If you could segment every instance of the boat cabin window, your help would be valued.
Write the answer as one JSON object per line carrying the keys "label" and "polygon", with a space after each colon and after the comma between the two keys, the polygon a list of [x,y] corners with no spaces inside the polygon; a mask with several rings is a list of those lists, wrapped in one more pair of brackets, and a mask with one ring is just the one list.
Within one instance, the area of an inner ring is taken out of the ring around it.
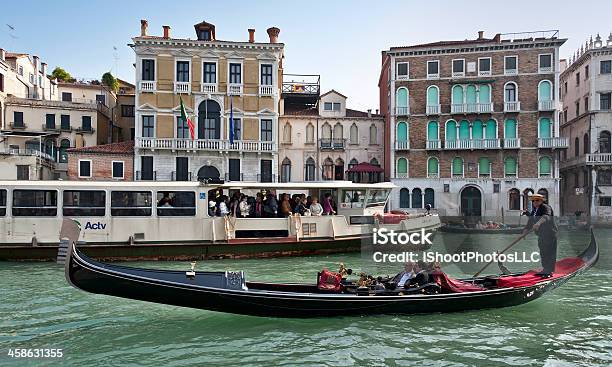
{"label": "boat cabin window", "polygon": [[374,190],[369,190],[368,196],[366,204],[367,207],[378,206],[384,205],[387,199],[389,194],[389,190],[387,189],[372,189]]}
{"label": "boat cabin window", "polygon": [[152,193],[148,191],[113,191],[111,194],[111,216],[151,216],[152,212]]}
{"label": "boat cabin window", "polygon": [[364,208],[365,191],[359,190],[343,190],[342,195],[341,208]]}
{"label": "boat cabin window", "polygon": [[195,192],[180,191],[174,192],[162,191],[164,192],[157,192],[157,215],[161,217],[176,216],[195,216],[196,212]]}
{"label": "boat cabin window", "polygon": [[14,190],[13,195],[12,216],[43,216],[52,217],[57,215],[57,191],[53,190]]}
{"label": "boat cabin window", "polygon": [[6,214],[6,204],[7,194],[7,190],[0,190],[0,216],[5,216]]}
{"label": "boat cabin window", "polygon": [[63,193],[63,216],[104,216],[106,203],[105,202],[105,191],[87,191],[65,190]]}

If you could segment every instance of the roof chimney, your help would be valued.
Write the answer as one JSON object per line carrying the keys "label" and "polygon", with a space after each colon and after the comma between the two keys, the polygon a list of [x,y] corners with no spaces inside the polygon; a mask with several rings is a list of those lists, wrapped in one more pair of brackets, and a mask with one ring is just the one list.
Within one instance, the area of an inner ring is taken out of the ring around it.
{"label": "roof chimney", "polygon": [[484,31],[478,31],[478,40],[482,40],[484,37]]}
{"label": "roof chimney", "polygon": [[143,19],[139,22],[141,22],[141,32],[140,36],[143,37],[147,36],[148,26],[148,21],[144,19]]}
{"label": "roof chimney", "polygon": [[379,113],[379,109],[376,109],[375,112],[376,115],[380,114]]}
{"label": "roof chimney", "polygon": [[499,43],[501,43],[501,35],[502,34],[498,33],[494,36],[494,39],[493,37],[494,42]]}
{"label": "roof chimney", "polygon": [[254,43],[255,41],[255,29],[248,29],[249,37],[249,43]]}
{"label": "roof chimney", "polygon": [[372,116],[372,109],[368,109],[367,112],[368,119],[369,118],[373,117]]}
{"label": "roof chimney", "polygon": [[163,28],[163,38],[165,39],[169,39],[170,37],[170,26],[166,25],[164,25]]}
{"label": "roof chimney", "polygon": [[276,27],[272,27],[267,29],[267,33],[269,36],[270,43],[278,43],[278,36],[280,32],[280,29]]}
{"label": "roof chimney", "polygon": [[6,53],[4,49],[0,48],[0,60],[5,60],[6,58]]}

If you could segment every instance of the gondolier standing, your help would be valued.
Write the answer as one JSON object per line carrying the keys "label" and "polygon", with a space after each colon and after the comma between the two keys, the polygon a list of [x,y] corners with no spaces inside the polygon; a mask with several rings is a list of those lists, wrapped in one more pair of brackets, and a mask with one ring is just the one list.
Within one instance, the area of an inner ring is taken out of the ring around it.
{"label": "gondolier standing", "polygon": [[538,237],[538,245],[540,253],[541,262],[543,269],[538,275],[543,278],[547,278],[551,277],[555,269],[557,246],[557,233],[558,229],[554,219],[554,214],[551,206],[544,202],[545,197],[540,194],[534,194],[529,197],[533,204],[533,211],[525,213],[530,217],[523,231],[524,234],[533,229]]}

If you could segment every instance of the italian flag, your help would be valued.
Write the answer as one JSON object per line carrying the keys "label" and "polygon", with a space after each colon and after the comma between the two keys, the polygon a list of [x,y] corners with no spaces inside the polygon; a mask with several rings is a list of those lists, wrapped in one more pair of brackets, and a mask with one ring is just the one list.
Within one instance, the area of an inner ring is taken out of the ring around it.
{"label": "italian flag", "polygon": [[194,126],[191,120],[187,115],[182,99],[182,97],[178,97],[180,98],[180,107],[181,117],[184,121],[188,121],[187,122],[192,140],[194,140]]}

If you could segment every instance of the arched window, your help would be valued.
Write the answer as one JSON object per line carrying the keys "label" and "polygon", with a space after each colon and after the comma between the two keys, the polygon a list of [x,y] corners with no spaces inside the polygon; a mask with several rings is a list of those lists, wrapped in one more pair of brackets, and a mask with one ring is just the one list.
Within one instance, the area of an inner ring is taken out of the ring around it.
{"label": "arched window", "polygon": [[438,106],[439,104],[439,90],[437,86],[432,85],[427,88],[427,106]]}
{"label": "arched window", "polygon": [[357,159],[354,158],[349,162],[348,167],[349,170],[355,166],[359,163]]}
{"label": "arched window", "polygon": [[[473,108],[473,106],[477,103],[477,90],[475,85],[468,85],[466,89],[466,104],[471,105],[472,107],[468,107],[468,109]],[[474,112],[476,111],[471,111]]]}
{"label": "arched window", "polygon": [[611,138],[611,133],[608,131],[602,131],[599,136],[599,153],[610,153],[612,152],[611,147],[612,149]]}
{"label": "arched window", "polygon": [[541,118],[539,121],[539,128],[538,132],[539,134],[538,138],[550,138],[552,135],[552,127],[551,122],[549,118]]}
{"label": "arched window", "polygon": [[509,190],[508,195],[508,209],[511,210],[520,210],[520,206],[521,202],[520,197],[520,192],[518,189],[514,188]]}
{"label": "arched window", "polygon": [[67,139],[62,139],[60,143],[59,154],[59,162],[62,163],[67,163],[68,159],[67,155],[67,151],[70,147],[70,141]]}
{"label": "arched window", "polygon": [[304,180],[307,181],[314,181],[316,178],[316,165],[314,160],[311,156],[306,160],[305,169],[305,173]]}
{"label": "arched window", "polygon": [[292,139],[291,140],[292,132],[291,124],[287,123],[284,125],[283,132],[283,142],[289,144],[287,143],[291,143]]}
{"label": "arched window", "polygon": [[331,140],[332,136],[332,132],[331,127],[329,124],[330,123],[325,122],[322,126],[322,138],[324,139]]}
{"label": "arched window", "polygon": [[422,208],[422,192],[420,188],[414,188],[412,191],[412,208]]}
{"label": "arched window", "polygon": [[490,91],[490,86],[486,84],[481,84],[478,91],[479,101],[480,104],[489,104],[491,100]]}
{"label": "arched window", "polygon": [[452,176],[457,177],[462,177],[463,175],[463,159],[460,157],[455,157],[452,162]]}
{"label": "arched window", "polygon": [[424,192],[425,193],[424,198],[424,204],[429,204],[433,209],[435,206],[435,193],[433,189],[431,188],[426,188]]}
{"label": "arched window", "polygon": [[539,172],[540,176],[544,176],[544,177],[553,175],[552,174],[552,160],[550,157],[544,156],[539,159]]}
{"label": "arched window", "polygon": [[221,133],[221,107],[216,101],[208,99],[200,103],[198,107],[198,139],[220,139]]}
{"label": "arched window", "polygon": [[457,138],[457,125],[455,121],[453,120],[448,120],[446,123],[445,133],[445,137],[446,141],[455,141]]}
{"label": "arched window", "polygon": [[574,153],[575,157],[579,156],[580,152],[580,146],[579,148],[580,142],[580,141],[578,137],[575,138],[574,147]]}
{"label": "arched window", "polygon": [[489,119],[486,124],[485,131],[485,138],[488,139],[497,139],[497,123],[494,119]]}
{"label": "arched window", "polygon": [[435,178],[439,177],[439,162],[437,158],[435,157],[430,157],[428,158],[427,167],[427,177],[430,178]]}
{"label": "arched window", "polygon": [[399,121],[397,125],[397,132],[396,137],[397,141],[402,142],[408,141],[408,130],[407,123],[403,121]]}
{"label": "arched window", "polygon": [[455,105],[460,105],[464,104],[464,96],[463,87],[460,85],[454,85],[452,89],[452,104]]}
{"label": "arched window", "polygon": [[404,178],[408,177],[408,162],[406,158],[402,157],[397,160],[397,177],[400,178]]}
{"label": "arched window", "polygon": [[329,158],[326,158],[323,164],[323,180],[333,180],[334,176],[334,163],[332,159],[328,157]]}
{"label": "arched window", "polygon": [[410,206],[410,193],[408,189],[406,188],[402,188],[400,191],[400,207],[403,208],[409,208]]}
{"label": "arched window", "polygon": [[517,125],[516,120],[512,119],[507,119],[504,123],[504,138],[507,139],[516,139],[517,137]]}
{"label": "arched window", "polygon": [[532,203],[530,199],[530,196],[533,195],[534,191],[533,189],[529,188],[528,188],[523,191],[523,209],[525,209],[531,212],[533,208]]}
{"label": "arched window", "polygon": [[552,84],[549,80],[544,80],[539,83],[538,90],[538,95],[539,101],[551,101],[552,99]]}
{"label": "arched window", "polygon": [[516,102],[517,100],[517,87],[516,83],[512,82],[509,82],[505,84],[504,89],[504,102]]}
{"label": "arched window", "polygon": [[344,172],[345,174],[344,166],[344,162],[341,158],[337,158],[335,163],[334,172],[334,179],[337,180],[344,180]]}
{"label": "arched window", "polygon": [[377,128],[373,123],[370,127],[370,144],[374,144],[372,145],[378,144],[377,137]]}
{"label": "arched window", "polygon": [[491,174],[491,163],[488,157],[480,157],[478,161],[478,168],[479,176],[484,177],[489,177]]}
{"label": "arched window", "polygon": [[428,123],[427,134],[427,140],[430,141],[435,141],[439,140],[439,129],[438,122],[436,121],[431,121]]}
{"label": "arched window", "polygon": [[358,128],[356,124],[354,123],[353,123],[350,128],[350,143],[353,144],[359,144]]}
{"label": "arched window", "polygon": [[472,139],[479,140],[479,139],[483,139],[483,128],[484,126],[481,120],[475,120],[472,124]]}
{"label": "arched window", "polygon": [[459,140],[469,140],[470,138],[470,125],[468,121],[463,119],[460,123],[459,128]]}
{"label": "arched window", "polygon": [[590,152],[590,142],[588,133],[585,133],[583,139],[583,153],[585,154],[589,154]]}
{"label": "arched window", "polygon": [[377,159],[376,158],[372,158],[369,163],[374,166],[380,167],[380,165]]}
{"label": "arched window", "polygon": [[512,157],[506,157],[504,161],[504,172],[505,176],[516,176],[517,174],[517,162],[516,158]]}
{"label": "arched window", "polygon": [[281,182],[290,182],[291,180],[291,162],[288,158],[284,158],[281,165]]}
{"label": "arched window", "polygon": [[311,123],[309,123],[306,128],[306,143],[314,143],[314,125]]}
{"label": "arched window", "polygon": [[44,153],[45,153],[52,157],[53,157],[54,162],[56,159],[55,154],[56,150],[55,143],[54,139],[51,138],[47,138],[44,143],[43,147]]}
{"label": "arched window", "polygon": [[409,99],[408,92],[407,88],[403,87],[401,87],[397,89],[396,99],[396,103],[397,115],[408,115]]}
{"label": "arched window", "polygon": [[339,123],[336,123],[335,127],[334,125],[333,138],[334,140],[338,140],[343,139],[343,125]]}

